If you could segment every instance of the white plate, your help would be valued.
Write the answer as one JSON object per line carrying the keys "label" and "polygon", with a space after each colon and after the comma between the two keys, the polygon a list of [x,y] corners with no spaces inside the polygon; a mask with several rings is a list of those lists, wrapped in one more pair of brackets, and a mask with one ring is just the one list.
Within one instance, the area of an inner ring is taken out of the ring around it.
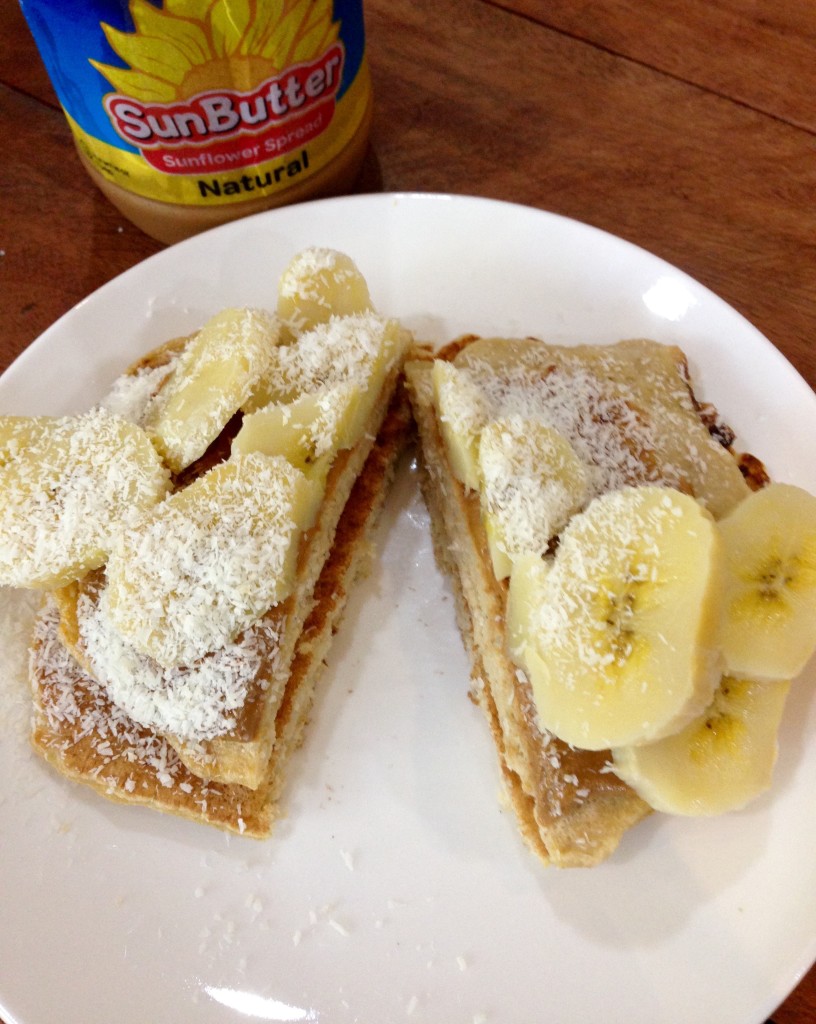
{"label": "white plate", "polygon": [[[15,633],[20,602],[6,599],[3,606],[4,674],[0,716],[0,1009],[8,1024],[283,1021],[374,1022],[621,1024],[753,1024],[762,1020],[788,993],[816,956],[816,714],[812,667],[798,683],[787,708],[774,790],[743,813],[712,820],[650,819],[630,832],[611,861],[591,871],[545,870],[521,843],[512,816],[499,808],[497,767],[485,724],[466,696],[468,670],[456,632],[450,594],[434,565],[426,519],[410,466],[397,481],[380,531],[378,567],[354,595],[331,657],[307,740],[291,765],[285,817],[271,841],[258,843],[140,809],[117,806],[57,777],[26,748],[25,659]],[[703,398],[716,401],[744,445],[764,458],[775,476],[816,490],[816,409],[815,396],[769,342],[728,306],[690,278],[643,251],[584,225],[538,211],[476,199],[428,195],[379,195],[308,204],[238,222],[162,252],[107,285],[53,326],[0,380],[1,412],[62,413],[86,408],[132,358],[171,336],[188,332],[224,305],[272,305],[276,278],[292,254],[311,244],[339,247],[358,261],[378,306],[437,343],[463,332],[543,335],[552,340],[605,342],[636,335],[682,344]]]}

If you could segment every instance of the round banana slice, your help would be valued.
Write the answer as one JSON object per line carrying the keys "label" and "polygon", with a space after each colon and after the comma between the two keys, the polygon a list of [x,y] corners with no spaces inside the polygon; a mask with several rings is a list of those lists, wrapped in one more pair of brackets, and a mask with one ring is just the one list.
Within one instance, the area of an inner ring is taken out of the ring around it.
{"label": "round banana slice", "polygon": [[169,475],[146,433],[139,427],[99,408],[78,417],[48,418],[0,417],[0,585],[39,588],[59,587],[104,564],[113,542],[113,534],[122,519],[157,504],[169,490]]}
{"label": "round banana slice", "polygon": [[728,583],[722,641],[727,670],[732,674],[767,680],[793,679],[801,672],[816,647],[816,497],[793,485],[774,483],[746,497],[719,525],[724,542],[728,569]]}
{"label": "round banana slice", "polygon": [[510,575],[513,562],[525,554],[543,555],[552,539],[587,501],[590,493],[589,468],[580,459],[567,439],[552,428],[535,419],[514,415],[490,421],[482,430],[478,445],[478,462],[481,479],[480,496],[483,520],[495,576],[499,581]]}
{"label": "round banana slice", "polygon": [[613,767],[616,774],[628,784],[655,810],[680,815],[709,816],[740,809],[770,787],[777,754],[777,736],[789,687],[788,681],[762,683],[725,676],[708,710],[678,733],[648,745],[613,750]]}
{"label": "round banana slice", "polygon": [[328,322],[332,316],[347,316],[373,310],[366,281],[354,262],[348,255],[329,248],[310,248],[298,254],[292,259],[279,280],[277,313],[294,337],[320,324]]}
{"label": "round banana slice", "polygon": [[528,671],[541,724],[564,741],[587,750],[651,742],[680,729],[707,707],[720,680],[719,626],[723,579],[723,553],[712,517],[693,499],[669,488],[643,487],[612,492],[595,499],[564,531],[551,569],[542,577],[538,610],[527,614],[529,635],[522,647],[521,663]]}

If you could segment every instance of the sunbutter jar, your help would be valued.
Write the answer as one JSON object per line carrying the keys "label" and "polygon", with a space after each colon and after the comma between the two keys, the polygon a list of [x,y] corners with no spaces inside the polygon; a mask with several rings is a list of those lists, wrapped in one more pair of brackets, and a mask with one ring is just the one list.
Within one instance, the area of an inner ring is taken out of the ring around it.
{"label": "sunbutter jar", "polygon": [[69,123],[83,165],[104,194],[133,223],[162,242],[174,242],[215,225],[264,209],[351,190],[365,156],[371,119],[371,82],[366,58],[362,0],[33,0],[20,2]]}

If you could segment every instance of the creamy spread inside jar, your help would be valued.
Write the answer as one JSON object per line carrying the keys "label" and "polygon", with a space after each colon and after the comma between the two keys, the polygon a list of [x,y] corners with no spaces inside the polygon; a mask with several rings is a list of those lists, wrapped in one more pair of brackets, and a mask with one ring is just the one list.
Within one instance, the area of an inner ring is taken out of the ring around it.
{"label": "creamy spread inside jar", "polygon": [[100,189],[132,222],[161,241],[172,242],[221,223],[264,209],[350,189],[366,153],[371,114],[371,82],[366,58],[362,0],[133,0],[21,0],[21,4],[68,120],[82,162]]}

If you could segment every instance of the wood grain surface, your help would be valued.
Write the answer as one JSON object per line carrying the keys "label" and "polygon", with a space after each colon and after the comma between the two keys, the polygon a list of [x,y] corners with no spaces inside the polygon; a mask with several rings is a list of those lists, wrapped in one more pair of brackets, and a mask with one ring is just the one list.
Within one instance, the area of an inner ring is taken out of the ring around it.
{"label": "wood grain surface", "polygon": [[[366,21],[376,103],[371,149],[356,191],[409,190],[469,193],[522,203],[577,218],[632,241],[677,265],[719,294],[757,326],[811,384],[816,386],[816,4],[811,0],[606,0],[366,0]],[[78,164],[70,134],[20,11],[12,0],[0,8],[0,370],[62,314],[113,277],[163,247],[132,226],[100,195]],[[777,1024],[816,1023],[816,970],[811,970],[772,1017]]]}

